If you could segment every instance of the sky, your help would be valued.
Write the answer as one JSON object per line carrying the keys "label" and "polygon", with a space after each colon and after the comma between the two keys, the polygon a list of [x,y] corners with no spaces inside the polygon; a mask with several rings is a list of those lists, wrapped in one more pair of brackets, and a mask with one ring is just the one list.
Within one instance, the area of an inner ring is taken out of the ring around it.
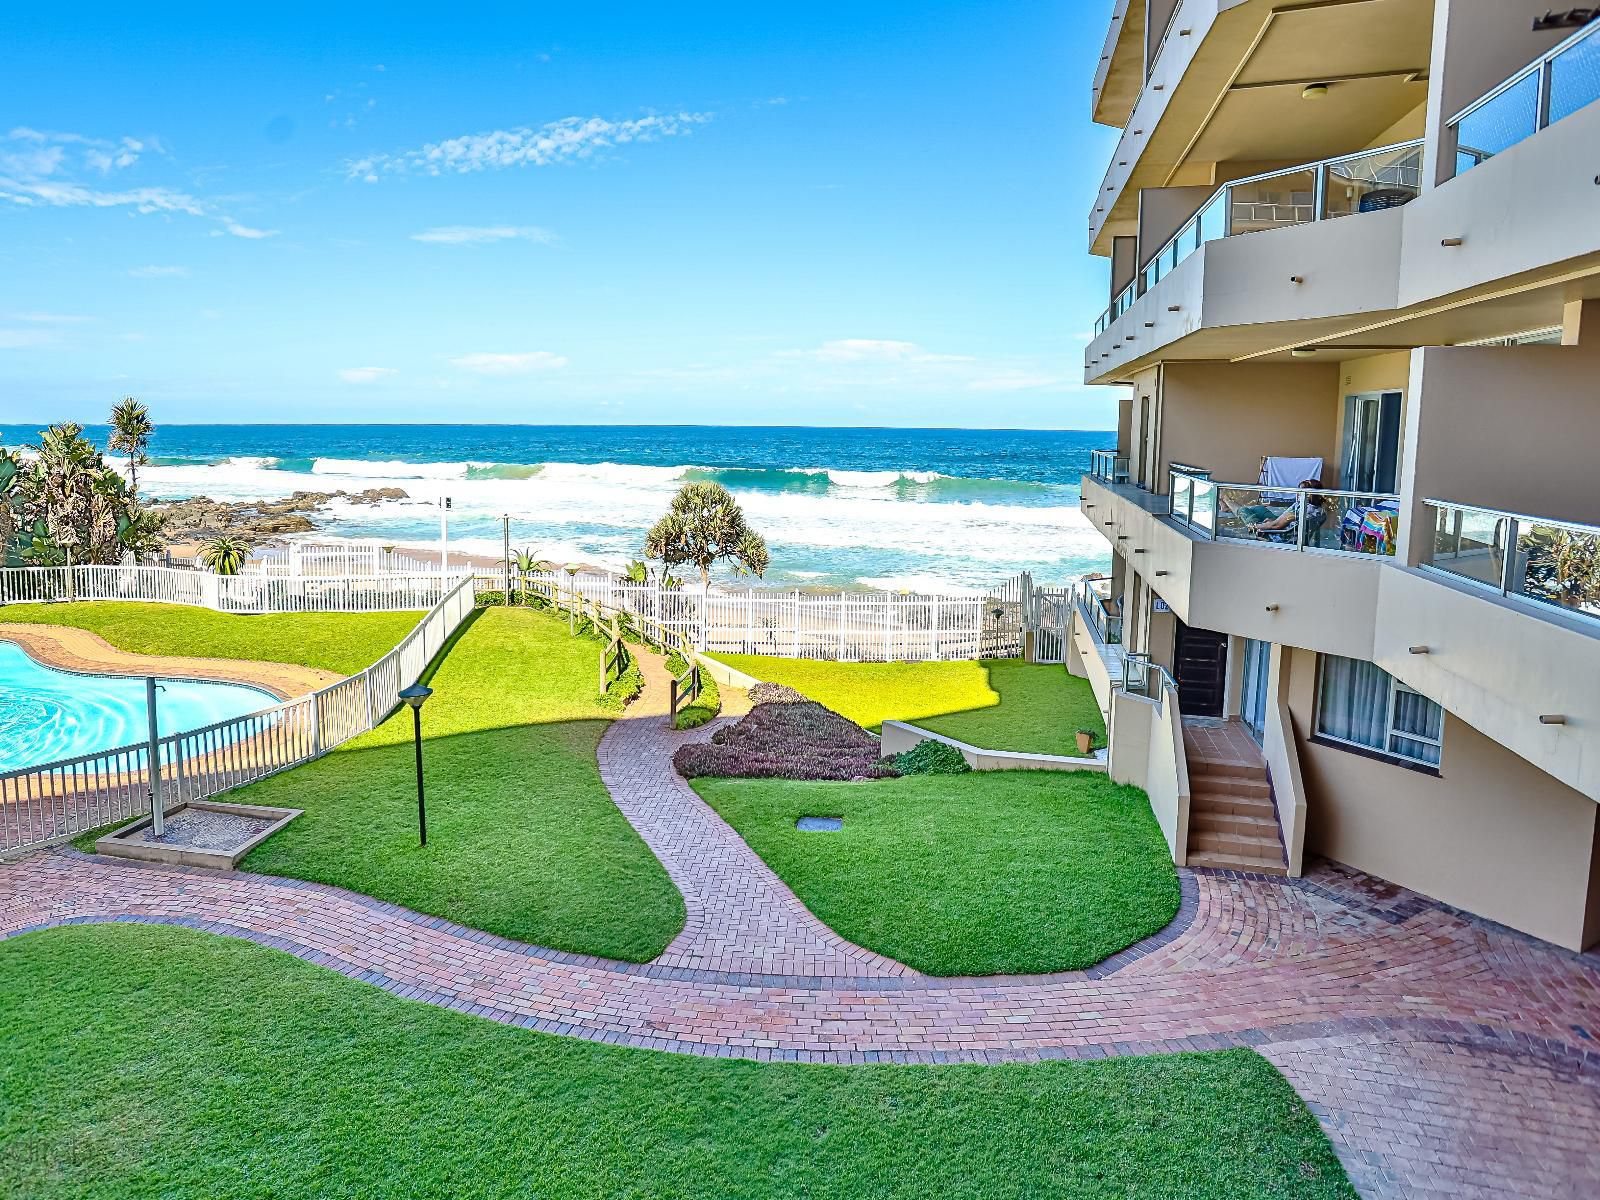
{"label": "sky", "polygon": [[1088,121],[1090,87],[1110,0],[752,4],[293,5],[9,5],[0,50],[0,421],[98,420],[121,394],[138,395],[162,422],[428,422],[745,424],[1085,428],[1114,426],[1114,392],[1081,386],[1082,346],[1105,299],[1107,264],[1086,254],[1086,217],[1115,134]]}

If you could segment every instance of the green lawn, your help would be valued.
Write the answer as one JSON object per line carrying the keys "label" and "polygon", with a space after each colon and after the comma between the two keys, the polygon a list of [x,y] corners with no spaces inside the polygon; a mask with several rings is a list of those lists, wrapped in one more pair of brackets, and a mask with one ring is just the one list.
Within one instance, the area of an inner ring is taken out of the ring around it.
{"label": "green lawn", "polygon": [[176,928],[111,925],[51,929],[0,944],[0,1195],[43,1200],[274,1197],[397,1199],[810,1197],[814,1200],[1148,1196],[1209,1200],[1345,1200],[1355,1195],[1314,1119],[1275,1068],[1251,1051],[1002,1066],[818,1066],[752,1063],[661,1054],[542,1035],[415,1003],[259,946]]}
{"label": "green lawn", "polygon": [[[1018,771],[911,777],[863,783],[728,779],[695,779],[693,786],[776,872],[819,919],[848,939],[932,975],[1050,972],[1087,967],[1166,926],[1178,911],[1179,888],[1174,866],[1143,792],[1112,783],[1102,774]],[[794,823],[802,815],[843,816],[841,832],[799,832]]]}
{"label": "green lawn", "polygon": [[1103,720],[1088,681],[1070,676],[1062,665],[1026,664],[1017,659],[915,663],[841,663],[718,653],[714,657],[755,678],[787,684],[875,733],[886,719],[904,720],[987,749],[1076,755],[1075,732],[1079,727],[1093,730],[1098,746],[1106,740]]}
{"label": "green lawn", "polygon": [[[305,814],[245,857],[243,869],[327,882],[508,937],[566,950],[642,962],[657,956],[681,929],[686,915],[681,897],[659,863],[612,802],[599,776],[595,748],[621,701],[595,695],[598,643],[587,637],[570,638],[566,621],[532,609],[483,609],[445,657],[430,682],[436,693],[423,711],[429,842],[419,848],[410,710],[324,758],[230,794],[242,802],[302,808]],[[636,667],[626,686],[637,688]]]}
{"label": "green lawn", "polygon": [[115,647],[130,653],[227,658],[287,663],[328,670],[347,675],[357,673],[398,644],[417,623],[420,613],[306,614],[243,615],[223,614],[204,609],[160,604],[112,602],[7,605],[0,609],[0,623],[25,623],[69,626],[94,632]]}

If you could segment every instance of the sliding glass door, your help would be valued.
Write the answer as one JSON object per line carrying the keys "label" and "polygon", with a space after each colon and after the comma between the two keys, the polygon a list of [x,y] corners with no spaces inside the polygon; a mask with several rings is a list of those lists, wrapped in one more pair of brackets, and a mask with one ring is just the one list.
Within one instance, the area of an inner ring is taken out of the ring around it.
{"label": "sliding glass door", "polygon": [[1260,745],[1263,741],[1268,698],[1268,680],[1272,642],[1245,639],[1242,659],[1241,716],[1255,741]]}

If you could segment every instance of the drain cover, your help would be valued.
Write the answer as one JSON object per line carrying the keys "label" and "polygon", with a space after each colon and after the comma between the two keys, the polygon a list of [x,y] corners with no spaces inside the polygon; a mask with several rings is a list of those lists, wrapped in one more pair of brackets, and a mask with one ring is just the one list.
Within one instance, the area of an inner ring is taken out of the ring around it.
{"label": "drain cover", "polygon": [[842,817],[803,816],[797,820],[796,825],[797,829],[803,831],[838,831],[842,829]]}

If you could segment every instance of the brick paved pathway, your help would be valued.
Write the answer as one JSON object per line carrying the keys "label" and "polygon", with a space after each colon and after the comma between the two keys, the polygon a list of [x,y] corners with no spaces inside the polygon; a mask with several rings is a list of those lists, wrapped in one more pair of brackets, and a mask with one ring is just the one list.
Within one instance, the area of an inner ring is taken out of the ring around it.
{"label": "brick paved pathway", "polygon": [[[953,981],[900,973],[819,930],[775,879],[752,885],[711,815],[677,795],[624,803],[688,891],[700,919],[659,962],[638,967],[525,946],[322,885],[258,876],[138,866],[58,850],[0,866],[0,937],[59,924],[124,920],[186,925],[275,947],[400,995],[531,1028],[622,1044],[697,1054],[814,1061],[997,1061],[1254,1046],[1279,1066],[1313,1108],[1365,1196],[1593,1196],[1600,1190],[1600,959],[1576,956],[1453,912],[1381,881],[1323,864],[1301,881],[1184,871],[1184,909],[1169,930],[1085,973]],[[620,724],[605,748],[611,780],[629,779],[633,755],[662,754],[678,739],[643,718]],[[687,822],[725,849],[703,855],[656,823]]]}
{"label": "brick paved pathway", "polygon": [[646,679],[645,692],[607,732],[598,749],[600,772],[614,800],[660,861],[685,899],[687,926],[658,960],[659,964],[735,972],[808,977],[908,975],[911,969],[846,941],[814,917],[777,876],[671,767],[672,755],[681,744],[710,737],[714,724],[684,734],[671,729],[666,721],[667,675],[659,657],[639,656]]}

